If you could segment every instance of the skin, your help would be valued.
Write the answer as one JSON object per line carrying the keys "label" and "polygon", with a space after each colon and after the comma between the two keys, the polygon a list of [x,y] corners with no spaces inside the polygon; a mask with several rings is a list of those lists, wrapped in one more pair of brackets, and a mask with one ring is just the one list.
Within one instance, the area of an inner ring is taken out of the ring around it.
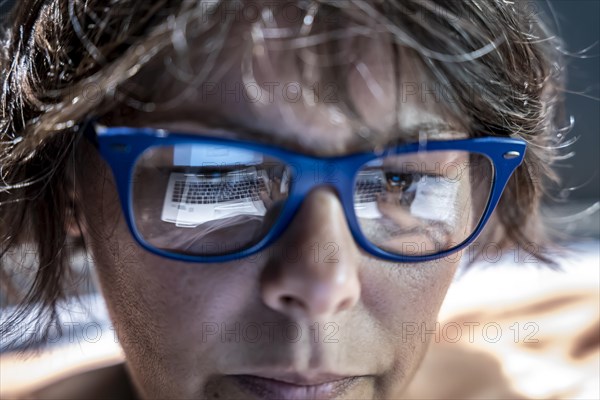
{"label": "skin", "polygon": [[[268,375],[285,372],[317,377],[323,373],[362,377],[340,398],[397,398],[416,372],[432,335],[412,334],[414,327],[433,329],[439,309],[457,267],[458,257],[427,263],[404,265],[383,261],[365,253],[353,240],[337,195],[327,187],[316,188],[306,198],[287,230],[274,245],[253,257],[220,264],[190,264],[160,257],[143,250],[131,236],[122,214],[111,171],[93,148],[84,142],[81,149],[81,181],[93,184],[80,185],[78,195],[83,214],[85,238],[96,263],[100,284],[127,360],[127,368],[140,398],[250,398],[249,394],[232,383],[231,374]],[[122,123],[246,138],[263,141],[262,137],[229,132],[207,126],[205,117],[217,111],[220,119],[270,134],[273,141],[293,150],[320,155],[342,155],[361,149],[377,147],[420,124],[434,125],[450,121],[457,131],[437,133],[438,137],[459,137],[460,124],[447,115],[441,102],[410,97],[398,105],[393,91],[397,78],[404,82],[429,82],[413,57],[406,53],[395,74],[386,37],[371,37],[349,74],[348,91],[373,133],[367,139],[357,136],[347,118],[332,118],[332,105],[320,102],[311,106],[277,99],[262,104],[230,99],[224,102],[217,96],[205,98],[199,89],[175,108],[150,114],[122,116]],[[254,59],[256,81],[290,82],[299,80],[292,61],[268,47]],[[214,82],[227,86],[242,82],[240,50],[234,45],[222,56],[232,62],[226,74]],[[163,93],[165,97],[181,93],[187,85],[173,81]],[[260,66],[267,59],[274,61],[269,69]],[[140,73],[142,82],[153,77]],[[375,81],[382,90],[372,90]],[[414,140],[408,136],[400,136],[400,140]],[[240,30],[250,28],[240,23]],[[190,57],[194,59],[192,42]]]}

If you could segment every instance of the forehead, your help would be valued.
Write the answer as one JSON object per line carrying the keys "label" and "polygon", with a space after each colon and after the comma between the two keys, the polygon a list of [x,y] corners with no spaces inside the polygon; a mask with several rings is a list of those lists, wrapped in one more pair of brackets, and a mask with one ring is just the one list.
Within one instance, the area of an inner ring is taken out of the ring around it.
{"label": "forehead", "polygon": [[211,12],[211,19],[229,26],[219,32],[192,34],[186,29],[174,33],[174,44],[164,54],[151,61],[130,83],[149,92],[148,100],[152,105],[151,112],[135,111],[118,123],[147,126],[203,134],[215,133],[267,141],[311,153],[336,154],[376,147],[392,142],[410,141],[425,138],[450,138],[467,135],[464,124],[450,114],[422,62],[415,52],[394,44],[390,35],[356,21],[342,20],[318,24],[316,10],[309,8],[303,9],[294,2],[279,2],[276,8],[266,6],[260,2],[249,2]]}

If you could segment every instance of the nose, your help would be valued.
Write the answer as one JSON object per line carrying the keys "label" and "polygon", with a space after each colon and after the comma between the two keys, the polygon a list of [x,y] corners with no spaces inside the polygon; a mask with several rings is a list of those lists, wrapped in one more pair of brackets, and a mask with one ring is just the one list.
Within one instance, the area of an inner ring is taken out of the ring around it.
{"label": "nose", "polygon": [[334,192],[328,188],[316,188],[305,198],[301,207],[281,239],[277,242],[261,275],[261,295],[264,303],[272,309],[285,314],[294,319],[324,320],[355,306],[360,298],[361,287],[359,277],[359,269],[360,253],[348,228],[341,204]]}

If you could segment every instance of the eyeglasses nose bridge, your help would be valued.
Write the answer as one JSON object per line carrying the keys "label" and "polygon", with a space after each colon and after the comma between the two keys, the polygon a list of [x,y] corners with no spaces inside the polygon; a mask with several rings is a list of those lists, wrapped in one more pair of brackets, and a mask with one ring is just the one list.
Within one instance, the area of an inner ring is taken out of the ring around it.
{"label": "eyeglasses nose bridge", "polygon": [[335,160],[314,158],[309,162],[303,161],[296,163],[291,163],[289,166],[295,179],[291,180],[296,186],[293,191],[304,197],[316,187],[327,186],[333,188],[343,203],[344,196],[353,191],[354,181],[356,175],[360,167],[365,161],[352,157],[336,158]]}
{"label": "eyeglasses nose bridge", "polygon": [[[310,192],[322,187],[328,187],[332,189],[336,195],[343,209],[346,221],[354,236],[356,236],[356,230],[358,226],[354,216],[354,206],[353,202],[354,184],[355,177],[362,165],[369,161],[363,156],[354,155],[356,156],[348,156],[335,159],[325,159],[313,158],[308,162],[304,160],[292,164],[291,169],[301,166],[297,171],[297,179],[292,181],[291,194],[293,195],[288,200],[290,208],[288,212],[292,215],[296,215],[299,209]],[[291,222],[292,216],[287,222]]]}

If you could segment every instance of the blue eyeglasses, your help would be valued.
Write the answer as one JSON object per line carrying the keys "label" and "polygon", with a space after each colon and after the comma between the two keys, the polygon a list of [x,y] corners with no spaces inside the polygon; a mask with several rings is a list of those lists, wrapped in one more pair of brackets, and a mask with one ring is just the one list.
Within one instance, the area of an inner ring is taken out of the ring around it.
{"label": "blue eyeglasses", "polygon": [[132,234],[142,247],[156,254],[173,259],[192,262],[222,262],[250,256],[264,249],[278,239],[292,220],[303,200],[313,188],[324,185],[334,188],[341,202],[348,225],[357,244],[373,256],[396,262],[421,262],[442,258],[468,246],[479,234],[495,208],[509,177],[522,162],[527,144],[517,139],[491,137],[418,143],[391,147],[379,152],[367,152],[330,158],[314,157],[259,143],[187,134],[147,128],[90,126],[99,150],[112,169],[126,220]]}

